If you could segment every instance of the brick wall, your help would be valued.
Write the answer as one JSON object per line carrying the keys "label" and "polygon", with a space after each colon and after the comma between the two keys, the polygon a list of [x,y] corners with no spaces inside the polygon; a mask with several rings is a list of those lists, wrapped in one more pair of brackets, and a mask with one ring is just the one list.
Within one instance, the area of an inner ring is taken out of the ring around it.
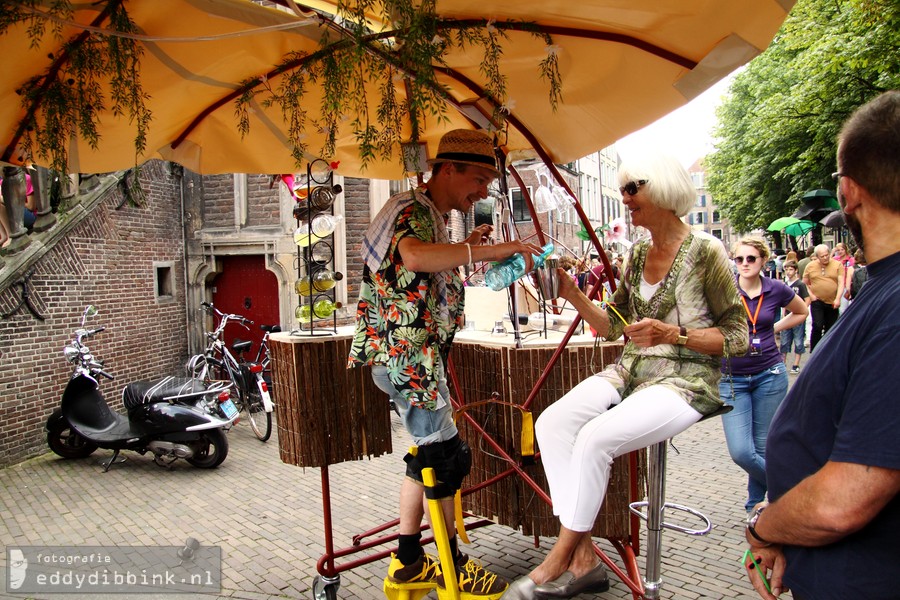
{"label": "brick wall", "polygon": [[344,278],[347,283],[348,315],[347,319],[342,320],[342,324],[352,324],[355,320],[356,303],[359,297],[359,288],[362,277],[363,262],[358,252],[358,248],[364,233],[371,219],[369,208],[369,181],[364,179],[345,178],[343,185],[347,256],[347,268]]}
{"label": "brick wall", "polygon": [[202,177],[203,218],[203,226],[207,228],[224,227],[234,227],[234,177],[231,173],[221,175],[210,175]]}
{"label": "brick wall", "polygon": [[[121,196],[114,186],[105,201],[39,260],[29,282],[30,297],[47,320],[37,320],[24,307],[0,323],[0,467],[47,451],[44,428],[47,417],[57,407],[72,370],[60,352],[80,323],[80,315],[88,303],[97,306],[101,312],[89,322],[92,327],[104,326],[108,329],[91,339],[89,346],[117,379],[113,382],[101,381],[101,388],[112,406],[120,408],[120,389],[126,382],[179,373],[187,354],[186,344],[180,203],[177,181],[169,173],[168,164],[156,161],[144,165],[141,181],[146,200],[141,208],[126,204],[117,210]],[[158,301],[155,296],[154,262],[172,261],[172,297]],[[0,314],[14,309],[21,295],[19,285],[0,292]]]}
{"label": "brick wall", "polygon": [[280,217],[280,201],[279,190],[282,185],[279,179],[274,182],[270,175],[247,175],[247,198],[248,212],[246,226],[271,225],[279,223]]}

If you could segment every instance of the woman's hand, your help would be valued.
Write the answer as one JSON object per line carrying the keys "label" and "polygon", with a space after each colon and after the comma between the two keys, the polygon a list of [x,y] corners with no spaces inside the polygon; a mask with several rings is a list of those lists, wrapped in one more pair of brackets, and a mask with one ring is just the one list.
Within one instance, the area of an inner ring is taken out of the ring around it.
{"label": "woman's hand", "polygon": [[638,322],[624,327],[624,332],[636,346],[643,348],[651,347],[662,344],[672,344],[677,337],[678,329],[676,326],[668,324],[656,319],[644,318]]}
{"label": "woman's hand", "polygon": [[569,302],[573,302],[574,296],[582,294],[581,290],[580,290],[570,274],[561,268],[557,268],[557,272],[556,275],[559,283],[558,286],[559,297],[569,301]]}
{"label": "woman's hand", "polygon": [[488,240],[493,230],[492,225],[483,224],[474,228],[472,232],[463,242],[474,246],[483,244]]}

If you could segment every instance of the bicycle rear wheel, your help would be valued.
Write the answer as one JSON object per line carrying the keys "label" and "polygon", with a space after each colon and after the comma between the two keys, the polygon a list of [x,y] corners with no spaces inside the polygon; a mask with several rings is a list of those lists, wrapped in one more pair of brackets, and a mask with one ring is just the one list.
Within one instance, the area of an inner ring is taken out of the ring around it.
{"label": "bicycle rear wheel", "polygon": [[272,420],[272,416],[271,412],[266,412],[259,389],[254,384],[248,394],[247,410],[251,428],[256,436],[262,441],[266,441],[271,437]]}

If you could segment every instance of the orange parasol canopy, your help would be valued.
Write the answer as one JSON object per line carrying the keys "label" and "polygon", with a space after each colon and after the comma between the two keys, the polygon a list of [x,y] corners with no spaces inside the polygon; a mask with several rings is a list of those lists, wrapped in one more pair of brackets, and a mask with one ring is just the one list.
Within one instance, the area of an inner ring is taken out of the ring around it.
{"label": "orange parasol canopy", "polygon": [[[512,160],[535,155],[558,164],[568,162],[596,151],[682,105],[766,48],[793,4],[791,0],[732,0],[728,2],[648,0],[441,0],[436,3],[437,17],[448,24],[463,23],[472,27],[505,27],[499,66],[506,79],[506,96],[501,103],[509,122],[498,138]],[[249,105],[249,132],[239,132],[235,101],[245,82],[256,80],[274,90],[288,73],[277,68],[292,52],[317,53],[322,39],[340,40],[335,21],[336,2],[313,0],[303,3],[285,0],[283,9],[265,7],[245,0],[130,0],[123,5],[140,32],[140,74],[151,118],[144,152],[135,154],[135,124],[107,107],[99,116],[97,149],[77,135],[69,143],[68,167],[71,172],[106,172],[126,168],[155,157],[173,161],[199,173],[287,173],[297,170],[286,114],[278,104],[267,106],[261,93]],[[17,91],[32,78],[45,75],[64,61],[63,42],[84,34],[87,25],[96,36],[110,27],[102,11],[119,0],[73,4],[73,14],[61,24],[61,36],[45,35],[34,48],[27,23],[12,24],[0,38],[0,53],[7,58],[0,87],[0,161],[19,164],[28,160],[19,149],[25,120],[35,106],[24,104]],[[427,156],[434,156],[440,136],[451,128],[489,128],[496,104],[487,99],[479,49],[452,47],[443,55],[444,65],[433,65],[448,107],[444,115],[427,115],[417,134]],[[339,162],[338,174],[393,179],[405,174],[399,142],[388,157],[361,158],[359,143],[350,126],[353,114],[338,122],[333,155],[320,157]],[[302,99],[310,117],[302,135],[306,160],[318,158],[328,132],[317,120],[324,80],[318,80]],[[385,73],[359,73],[373,126],[382,126],[375,117]],[[538,66],[551,53],[557,54],[561,97],[555,110],[551,107],[548,81],[541,78]],[[397,25],[371,12],[367,23],[373,32],[389,31]],[[401,100],[406,100],[408,74],[388,80]],[[411,140],[413,131],[407,122],[396,139]],[[49,164],[51,159],[35,148],[34,162]],[[112,91],[109,80],[100,82],[107,99]],[[551,37],[551,45],[533,34],[534,29]],[[385,49],[383,38],[371,42],[378,52]]]}

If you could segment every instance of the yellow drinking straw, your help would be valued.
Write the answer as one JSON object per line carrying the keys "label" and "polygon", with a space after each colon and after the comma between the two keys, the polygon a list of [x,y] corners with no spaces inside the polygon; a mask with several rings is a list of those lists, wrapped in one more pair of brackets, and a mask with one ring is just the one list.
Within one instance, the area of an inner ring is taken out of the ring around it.
{"label": "yellow drinking straw", "polygon": [[[630,325],[627,321],[615,307],[613,304],[605,300],[601,300],[600,308],[604,310],[611,309],[616,316],[626,325]],[[601,292],[603,296],[606,296],[606,289],[602,287]]]}

